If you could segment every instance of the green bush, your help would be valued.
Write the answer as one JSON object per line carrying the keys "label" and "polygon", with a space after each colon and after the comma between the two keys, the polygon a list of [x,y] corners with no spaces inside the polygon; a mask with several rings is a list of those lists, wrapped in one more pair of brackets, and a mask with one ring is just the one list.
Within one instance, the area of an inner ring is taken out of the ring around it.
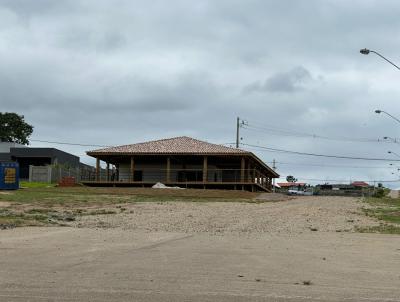
{"label": "green bush", "polygon": [[386,196],[387,194],[387,193],[384,188],[378,188],[373,195],[373,197],[378,198],[382,198]]}

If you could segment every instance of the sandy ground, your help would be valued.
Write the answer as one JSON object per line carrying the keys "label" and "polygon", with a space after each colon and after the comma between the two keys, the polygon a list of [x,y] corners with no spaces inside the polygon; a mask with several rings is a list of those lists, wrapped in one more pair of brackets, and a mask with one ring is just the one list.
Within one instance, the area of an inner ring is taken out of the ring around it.
{"label": "sandy ground", "polygon": [[399,198],[399,190],[391,190],[389,193],[389,197],[394,198]]}
{"label": "sandy ground", "polygon": [[234,203],[230,202],[194,203],[180,202],[140,203],[121,205],[126,210],[122,213],[110,215],[82,216],[76,222],[72,223],[73,226],[95,228],[122,228],[126,230],[138,230],[148,232],[159,232],[208,233],[212,234],[229,233],[251,235],[266,233],[297,234],[310,231],[349,232],[354,231],[355,226],[366,226],[377,223],[366,216],[360,211],[361,204],[355,198],[337,197],[309,197],[303,196],[280,202],[256,203]]}
{"label": "sandy ground", "polygon": [[287,201],[268,203],[140,203],[129,206],[122,214],[84,217],[72,227],[22,228],[0,231],[0,301],[204,301],[400,301],[400,235],[361,234],[353,232],[354,226],[367,224],[369,219],[360,213],[360,204],[351,198],[331,198],[301,197]]}

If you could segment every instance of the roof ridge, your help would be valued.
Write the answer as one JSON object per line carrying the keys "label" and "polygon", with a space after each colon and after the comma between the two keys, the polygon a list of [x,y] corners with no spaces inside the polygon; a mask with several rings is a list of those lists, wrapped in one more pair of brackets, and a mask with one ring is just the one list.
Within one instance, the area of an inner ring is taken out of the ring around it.
{"label": "roof ridge", "polygon": [[248,152],[245,150],[243,150],[239,148],[236,148],[225,146],[221,144],[212,143],[194,138],[187,136],[178,136],[176,137],[166,138],[147,141],[130,144],[119,145],[98,149],[88,151],[91,152],[100,152],[107,149],[114,148],[122,148],[126,147],[137,146],[146,144],[163,142],[168,141],[180,139],[187,139],[201,143],[213,145],[231,150],[239,150],[244,152]]}

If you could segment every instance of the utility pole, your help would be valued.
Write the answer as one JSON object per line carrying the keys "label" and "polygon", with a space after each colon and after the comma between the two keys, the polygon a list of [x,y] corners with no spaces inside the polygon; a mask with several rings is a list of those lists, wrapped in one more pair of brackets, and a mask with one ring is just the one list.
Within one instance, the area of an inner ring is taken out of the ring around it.
{"label": "utility pole", "polygon": [[[276,168],[276,164],[275,166],[276,162],[274,158],[273,160],[273,169],[275,172]],[[275,178],[273,178],[273,191],[275,194]]]}
{"label": "utility pole", "polygon": [[239,138],[240,140],[239,133],[240,123],[240,119],[241,118],[237,117],[236,134],[236,148],[239,148]]}

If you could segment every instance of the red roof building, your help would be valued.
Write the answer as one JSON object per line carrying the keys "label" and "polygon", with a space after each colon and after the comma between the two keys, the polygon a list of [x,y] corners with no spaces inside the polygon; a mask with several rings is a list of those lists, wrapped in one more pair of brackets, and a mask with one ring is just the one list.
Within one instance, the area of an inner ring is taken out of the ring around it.
{"label": "red roof building", "polygon": [[354,181],[356,182],[352,182],[351,185],[357,187],[369,187],[369,184],[363,181]]}
{"label": "red roof building", "polygon": [[297,182],[288,182],[284,183],[278,183],[279,186],[283,188],[294,187],[301,186],[305,186],[306,184],[307,183]]}

